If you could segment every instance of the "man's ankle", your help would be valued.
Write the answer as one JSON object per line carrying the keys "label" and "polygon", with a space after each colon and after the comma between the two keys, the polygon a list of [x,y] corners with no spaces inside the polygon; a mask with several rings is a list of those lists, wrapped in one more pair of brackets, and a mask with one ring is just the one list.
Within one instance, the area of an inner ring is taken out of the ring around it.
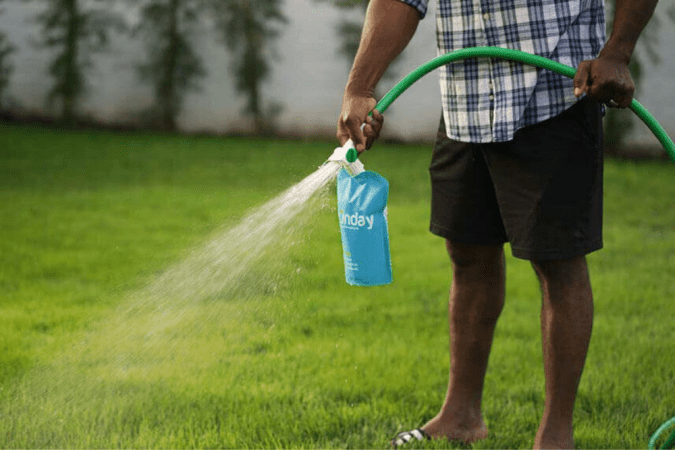
{"label": "man's ankle", "polygon": [[573,449],[574,447],[573,431],[571,426],[562,426],[562,428],[559,423],[553,426],[549,426],[545,424],[541,424],[535,439],[534,449]]}

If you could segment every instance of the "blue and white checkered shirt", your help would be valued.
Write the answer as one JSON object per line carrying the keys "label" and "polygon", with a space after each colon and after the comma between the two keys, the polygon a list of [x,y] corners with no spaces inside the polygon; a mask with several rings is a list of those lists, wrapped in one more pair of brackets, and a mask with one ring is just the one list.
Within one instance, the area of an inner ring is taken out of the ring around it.
{"label": "blue and white checkered shirt", "polygon": [[[582,60],[596,58],[605,41],[604,0],[437,0],[437,50],[439,55],[463,48],[479,46],[495,46],[515,49],[546,57],[576,68]],[[481,58],[458,61],[440,68],[440,82],[444,115],[448,136],[454,140],[481,143],[510,141],[518,129],[543,121],[560,113],[576,103],[572,80],[556,73],[511,61]],[[423,18],[426,13],[428,0],[401,0],[417,9]]]}

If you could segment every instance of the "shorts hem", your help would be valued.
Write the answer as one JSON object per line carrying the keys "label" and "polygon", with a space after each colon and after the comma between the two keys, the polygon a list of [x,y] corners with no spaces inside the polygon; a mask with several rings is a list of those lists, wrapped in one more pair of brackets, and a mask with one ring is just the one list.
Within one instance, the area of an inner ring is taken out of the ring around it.
{"label": "shorts hem", "polygon": [[451,241],[460,243],[482,245],[502,245],[509,241],[501,237],[489,237],[461,234],[437,225],[431,224],[429,230],[432,234]]}
{"label": "shorts hem", "polygon": [[557,249],[537,250],[527,249],[511,246],[512,254],[515,258],[532,261],[543,261],[564,260],[586,255],[601,249],[603,248],[603,241],[596,241],[588,245],[562,250]]}

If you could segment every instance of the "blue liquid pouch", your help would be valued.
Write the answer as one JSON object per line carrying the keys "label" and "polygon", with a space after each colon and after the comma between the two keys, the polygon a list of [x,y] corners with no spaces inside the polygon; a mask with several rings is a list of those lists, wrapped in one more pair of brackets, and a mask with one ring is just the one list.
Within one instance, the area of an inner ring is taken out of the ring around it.
{"label": "blue liquid pouch", "polygon": [[353,177],[345,169],[341,169],[338,175],[337,189],[338,193],[338,213],[342,242],[346,281],[349,285],[360,286],[374,286],[392,283],[392,272],[389,243],[387,215],[387,206],[389,183],[385,178],[375,172],[365,171]]}

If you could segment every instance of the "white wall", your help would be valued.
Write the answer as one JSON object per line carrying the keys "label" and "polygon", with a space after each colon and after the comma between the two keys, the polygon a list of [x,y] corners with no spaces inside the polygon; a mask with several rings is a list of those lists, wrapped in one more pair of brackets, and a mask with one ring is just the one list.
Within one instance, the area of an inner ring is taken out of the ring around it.
{"label": "white wall", "polygon": [[[286,0],[286,14],[290,20],[277,44],[280,59],[273,63],[272,77],[264,89],[264,97],[282,103],[285,107],[279,121],[281,131],[303,135],[321,133],[333,136],[349,65],[337,52],[336,22],[348,13],[336,9],[325,3],[312,0]],[[91,89],[82,109],[102,120],[121,122],[132,119],[153,100],[150,88],[139,83],[134,67],[145,56],[142,42],[116,37],[108,53],[94,56],[94,66],[89,74]],[[179,122],[181,128],[188,131],[202,130],[224,132],[248,127],[249,123],[240,113],[244,101],[234,90],[225,49],[214,35],[205,32],[196,37],[197,48],[204,58],[209,73],[201,92],[189,96]],[[31,19],[40,9],[40,2],[5,2],[5,12],[0,18],[0,26],[19,49],[13,56],[14,72],[9,92],[25,109],[46,110],[45,97],[51,82],[47,73],[48,53],[30,44],[39,37],[39,29]],[[387,112],[386,135],[408,139],[432,139],[435,133],[441,108],[436,74],[432,73],[418,82],[399,98]],[[671,22],[662,27],[660,45],[662,60],[658,66],[645,68],[643,87],[635,96],[667,130],[671,136],[675,136],[675,28]],[[416,35],[396,67],[396,78],[381,83],[382,93],[410,71],[435,56],[435,24],[432,10],[421,23]],[[637,125],[632,141],[655,144],[655,140],[645,125]],[[130,21],[138,20],[133,10],[118,4],[117,9],[127,15]],[[663,15],[669,1],[661,1],[655,14]]]}

